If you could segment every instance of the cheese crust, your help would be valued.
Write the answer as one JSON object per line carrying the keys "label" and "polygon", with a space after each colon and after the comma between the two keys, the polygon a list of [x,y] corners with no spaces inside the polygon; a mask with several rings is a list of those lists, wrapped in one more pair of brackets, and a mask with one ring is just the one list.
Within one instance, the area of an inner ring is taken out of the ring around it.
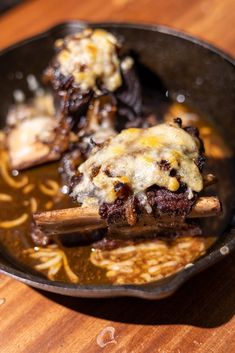
{"label": "cheese crust", "polygon": [[71,195],[81,203],[95,201],[102,205],[103,202],[112,203],[118,198],[117,185],[121,183],[127,185],[133,194],[141,196],[146,189],[153,185],[165,188],[173,192],[178,191],[181,182],[187,185],[189,192],[189,197],[195,192],[200,192],[203,187],[203,183],[202,176],[196,162],[200,154],[200,143],[198,139],[187,132],[176,124],[162,124],[146,129],[140,129],[134,128],[123,130],[122,132],[106,142],[102,148],[93,152],[91,156],[85,162],[79,166],[78,171],[82,176],[80,181],[74,188]]}
{"label": "cheese crust", "polygon": [[85,29],[85,30],[74,35],[69,36],[64,39],[57,40],[55,44],[60,50],[56,58],[57,61],[60,65],[60,71],[65,77],[73,76],[76,84],[80,87],[81,91],[86,91],[90,89],[97,90],[97,80],[99,80],[101,85],[108,90],[112,92],[122,85],[122,79],[120,69],[120,61],[117,52],[119,45],[116,38],[110,33],[101,29]]}

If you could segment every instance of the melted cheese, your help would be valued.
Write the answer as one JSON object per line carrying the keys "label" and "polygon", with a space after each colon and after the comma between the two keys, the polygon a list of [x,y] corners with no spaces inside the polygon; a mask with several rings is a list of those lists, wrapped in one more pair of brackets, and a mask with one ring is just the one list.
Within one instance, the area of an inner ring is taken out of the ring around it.
{"label": "melted cheese", "polygon": [[[99,203],[106,202],[114,202],[117,197],[114,186],[118,182],[126,182],[132,190],[135,195],[141,194],[149,187],[155,184],[161,187],[165,187],[171,191],[177,191],[180,185],[178,179],[186,184],[188,188],[196,192],[201,191],[203,187],[202,176],[195,162],[199,156],[199,141],[184,130],[173,124],[163,124],[145,129],[130,129],[124,130],[107,142],[103,148],[93,153],[88,160],[78,167],[79,172],[84,174],[81,182],[73,189],[73,195],[79,202],[83,202],[88,197],[94,197]],[[169,169],[161,167],[161,161],[165,161],[170,165]],[[99,172],[92,180],[92,170],[98,167]],[[173,167],[176,172],[177,178],[170,175],[170,171]]]}
{"label": "melted cheese", "polygon": [[92,29],[87,29],[82,32],[67,37],[63,40],[58,40],[55,45],[62,49],[57,56],[57,60],[60,64],[60,69],[63,75],[68,76],[72,75],[82,91],[86,91],[88,89],[97,89],[96,84],[97,78],[108,91],[115,91],[122,84],[122,80],[120,70],[120,62],[117,53],[118,42],[112,34],[101,29],[91,30]]}
{"label": "melted cheese", "polygon": [[27,165],[27,163],[32,163],[32,161],[39,161],[49,154],[50,150],[49,144],[55,139],[55,135],[56,121],[53,117],[39,115],[30,119],[26,119],[24,120],[14,128],[10,131],[7,137],[7,146],[9,150],[9,154],[12,168],[19,168],[21,164],[23,165]]}

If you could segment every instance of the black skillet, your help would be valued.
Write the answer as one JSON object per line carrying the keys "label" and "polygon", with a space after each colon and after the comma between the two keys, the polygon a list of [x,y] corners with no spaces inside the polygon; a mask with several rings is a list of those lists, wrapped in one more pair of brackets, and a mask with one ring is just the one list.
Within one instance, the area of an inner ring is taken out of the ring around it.
{"label": "black skillet", "polygon": [[235,117],[235,61],[224,53],[210,45],[198,39],[172,29],[161,26],[130,24],[97,23],[93,24],[76,21],[60,24],[36,36],[5,49],[0,54],[0,75],[1,79],[0,92],[0,120],[3,127],[8,108],[13,102],[12,92],[16,89],[21,89],[30,97],[30,92],[25,80],[19,80],[16,73],[21,72],[24,77],[32,73],[39,79],[53,54],[53,44],[55,39],[80,30],[87,26],[104,28],[125,39],[125,48],[133,51],[141,64],[140,73],[143,81],[145,100],[150,101],[154,105],[163,107],[166,102],[166,96],[173,97],[180,95],[185,97],[185,102],[212,121],[232,151],[232,157],[225,161],[218,162],[214,171],[219,177],[219,184],[216,190],[224,206],[224,215],[220,220],[209,221],[209,226],[219,235],[219,239],[211,249],[191,267],[163,280],[149,284],[141,285],[78,285],[47,280],[39,274],[32,272],[4,254],[0,247],[0,272],[10,276],[34,287],[48,291],[72,296],[83,297],[135,296],[150,299],[158,299],[166,297],[175,292],[187,279],[220,260],[226,255],[235,249],[235,223],[233,219],[234,207],[234,185],[233,171],[235,147],[235,129],[233,124]]}

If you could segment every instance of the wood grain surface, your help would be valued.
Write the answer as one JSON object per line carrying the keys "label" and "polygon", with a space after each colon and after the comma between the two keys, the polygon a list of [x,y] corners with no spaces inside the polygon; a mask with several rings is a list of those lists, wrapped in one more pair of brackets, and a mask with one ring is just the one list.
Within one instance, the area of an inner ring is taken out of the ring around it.
{"label": "wood grain surface", "polygon": [[[94,353],[98,352],[133,353],[235,353],[235,254],[231,254],[218,264],[189,281],[173,297],[159,301],[146,301],[138,299],[128,298],[93,300],[64,297],[35,290],[0,274],[0,353]],[[229,0],[86,0],[38,0],[36,1],[27,1],[22,5],[4,14],[0,19],[0,48],[6,46],[64,20],[73,19],[128,21],[165,24],[178,28],[207,40],[235,56],[235,0]],[[107,327],[112,327],[114,331],[114,340],[103,348],[98,345],[100,332]]]}

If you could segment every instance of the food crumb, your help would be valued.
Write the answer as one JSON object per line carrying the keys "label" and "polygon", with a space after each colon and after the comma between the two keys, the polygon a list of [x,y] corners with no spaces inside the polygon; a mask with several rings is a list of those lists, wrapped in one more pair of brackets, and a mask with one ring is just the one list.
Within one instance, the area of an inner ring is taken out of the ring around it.
{"label": "food crumb", "polygon": [[186,269],[189,268],[193,267],[195,265],[193,263],[190,263],[186,264],[184,268]]}
{"label": "food crumb", "polygon": [[228,246],[224,246],[220,248],[220,252],[222,255],[226,255],[229,254],[229,247]]}
{"label": "food crumb", "polygon": [[0,298],[0,306],[4,304],[6,301],[6,299],[4,298]]}
{"label": "food crumb", "polygon": [[115,332],[115,328],[110,326],[106,326],[98,335],[96,341],[98,345],[102,348],[109,344],[117,344],[117,342],[114,338]]}

